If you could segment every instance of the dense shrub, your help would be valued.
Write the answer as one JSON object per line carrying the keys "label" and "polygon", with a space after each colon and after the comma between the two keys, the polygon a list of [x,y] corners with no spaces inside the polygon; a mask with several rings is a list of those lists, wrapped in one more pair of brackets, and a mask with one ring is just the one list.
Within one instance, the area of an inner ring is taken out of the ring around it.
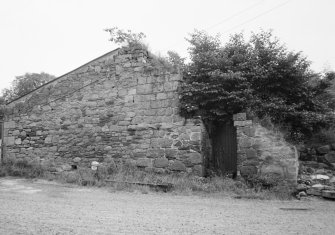
{"label": "dense shrub", "polygon": [[303,138],[320,129],[332,125],[334,118],[332,112],[335,102],[329,89],[335,76],[333,72],[322,75],[311,72],[309,60],[300,53],[290,51],[274,37],[271,32],[262,32],[252,35],[250,40],[246,41],[242,34],[233,35],[226,44],[222,45],[218,37],[212,37],[203,32],[195,31],[188,40],[191,45],[189,49],[191,62],[184,67],[184,79],[181,90],[181,112],[186,116],[192,116],[199,115],[205,120],[225,121],[238,112],[250,110],[259,117],[269,116],[274,124],[283,123],[287,125],[291,139],[296,140]]}

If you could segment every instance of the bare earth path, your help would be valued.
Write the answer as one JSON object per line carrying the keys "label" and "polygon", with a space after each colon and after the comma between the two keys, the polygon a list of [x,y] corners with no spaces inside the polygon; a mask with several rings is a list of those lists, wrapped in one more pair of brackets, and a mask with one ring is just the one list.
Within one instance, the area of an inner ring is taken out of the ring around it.
{"label": "bare earth path", "polygon": [[[122,192],[110,192],[108,188],[100,189],[61,185],[44,181],[33,182],[21,179],[5,178],[0,178],[0,234],[151,234],[335,234],[335,201],[317,200],[282,202],[284,201],[267,201],[232,199],[228,197],[212,197],[184,196],[161,193],[151,193],[147,194]],[[310,210],[283,210],[279,208],[306,208]]]}

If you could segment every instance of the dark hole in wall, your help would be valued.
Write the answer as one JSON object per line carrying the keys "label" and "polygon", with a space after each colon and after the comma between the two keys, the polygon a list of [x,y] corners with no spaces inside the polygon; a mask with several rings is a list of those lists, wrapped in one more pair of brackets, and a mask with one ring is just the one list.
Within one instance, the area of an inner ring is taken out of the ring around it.
{"label": "dark hole in wall", "polygon": [[77,170],[77,165],[71,165],[72,170]]}

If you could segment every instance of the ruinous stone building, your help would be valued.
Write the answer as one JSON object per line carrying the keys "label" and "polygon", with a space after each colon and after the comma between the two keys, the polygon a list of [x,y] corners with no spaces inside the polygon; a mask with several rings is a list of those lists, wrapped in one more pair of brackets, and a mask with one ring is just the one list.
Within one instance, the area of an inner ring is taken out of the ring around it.
{"label": "ruinous stone building", "polygon": [[4,141],[2,155],[3,160],[13,158],[37,161],[58,171],[67,170],[79,166],[88,166],[92,161],[121,163],[127,162],[143,169],[160,173],[179,171],[203,176],[208,168],[245,175],[272,172],[278,173],[294,182],[297,176],[297,158],[295,148],[282,141],[269,137],[269,133],[247,120],[244,114],[235,115],[235,122],[231,121],[223,125],[205,128],[200,118],[186,119],[180,116],[178,107],[179,97],[177,90],[181,81],[181,76],[178,69],[166,64],[158,59],[141,46],[132,46],[114,50],[70,72],[7,104],[2,136]]}
{"label": "ruinous stone building", "polygon": [[7,104],[7,114],[4,127],[4,158],[24,158],[33,159],[67,169],[69,165],[88,165],[93,161],[103,162],[112,160],[117,161],[129,161],[139,167],[150,169],[157,171],[184,171],[202,175],[201,134],[201,120],[186,120],[178,115],[178,95],[177,90],[181,77],[177,69],[166,65],[157,59],[140,46],[129,48],[121,48],[108,53],[46,84],[26,95]]}

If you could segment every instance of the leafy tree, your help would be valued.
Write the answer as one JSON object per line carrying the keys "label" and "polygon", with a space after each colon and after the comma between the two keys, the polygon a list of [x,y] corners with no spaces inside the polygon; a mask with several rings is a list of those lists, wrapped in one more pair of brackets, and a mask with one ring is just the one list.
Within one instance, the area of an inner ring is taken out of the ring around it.
{"label": "leafy tree", "polygon": [[[291,136],[295,138],[308,134],[329,123],[332,119],[330,114],[334,102],[328,99],[330,94],[328,90],[334,77],[331,73],[324,78],[319,74],[313,73],[310,69],[310,62],[299,52],[290,51],[270,32],[262,32],[252,35],[249,41],[244,40],[243,34],[232,35],[227,43],[222,45],[218,37],[209,36],[205,32],[195,31],[188,40],[191,45],[189,49],[191,61],[184,69],[184,81],[181,93],[181,112],[186,115],[201,115],[205,121],[224,121],[231,118],[234,113],[248,110],[259,117],[269,116],[274,123],[284,123],[288,126]],[[330,102],[325,102],[326,98]]]}
{"label": "leafy tree", "polygon": [[[315,85],[318,98],[321,104],[326,105],[324,106],[329,107],[333,110],[335,110],[335,73],[334,71],[330,71],[323,74],[323,79],[317,81]],[[320,92],[320,90],[326,90],[326,92]]]}
{"label": "leafy tree", "polygon": [[4,98],[2,97],[0,97],[0,106],[3,105],[5,105],[6,102]]}
{"label": "leafy tree", "polygon": [[4,96],[1,98],[7,101],[10,101],[26,94],[47,82],[51,81],[56,77],[54,76],[43,72],[41,73],[27,73],[21,76],[17,76],[12,83],[10,88],[7,89],[7,88],[2,91]]}

